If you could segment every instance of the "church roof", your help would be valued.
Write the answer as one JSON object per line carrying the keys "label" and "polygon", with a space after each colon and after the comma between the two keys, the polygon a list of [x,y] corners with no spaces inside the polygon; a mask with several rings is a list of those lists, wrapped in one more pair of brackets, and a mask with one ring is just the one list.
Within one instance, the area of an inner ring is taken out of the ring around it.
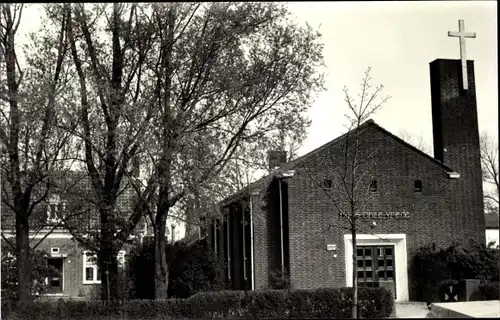
{"label": "church roof", "polygon": [[324,150],[332,147],[336,145],[349,133],[362,130],[370,126],[374,127],[389,137],[395,140],[404,146],[413,150],[418,153],[429,161],[431,161],[442,167],[447,172],[455,172],[453,169],[447,166],[440,161],[436,159],[424,152],[403,140],[377,124],[373,119],[369,119],[357,128],[350,131],[351,132],[346,133],[310,152],[296,159],[284,164],[280,167],[276,169],[271,173],[252,183],[230,196],[221,201],[219,205],[223,206],[229,204],[248,195],[261,190],[271,180],[275,178],[280,173],[288,170],[292,170],[309,157]]}

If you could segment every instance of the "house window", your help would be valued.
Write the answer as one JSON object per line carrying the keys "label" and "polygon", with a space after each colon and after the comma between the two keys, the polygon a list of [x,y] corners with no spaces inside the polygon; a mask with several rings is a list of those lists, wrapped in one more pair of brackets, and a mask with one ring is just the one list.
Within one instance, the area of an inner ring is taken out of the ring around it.
{"label": "house window", "polygon": [[83,254],[83,283],[86,284],[97,284],[101,283],[100,274],[99,269],[97,263],[97,256],[94,254],[88,251],[84,251]]}
{"label": "house window", "polygon": [[[83,284],[100,284],[101,282],[100,272],[97,263],[97,256],[89,251],[83,251]],[[126,252],[124,250],[120,250],[117,255],[118,268],[125,268],[125,256]]]}
{"label": "house window", "polygon": [[55,254],[59,253],[59,248],[57,247],[52,247],[51,249],[51,253]]}
{"label": "house window", "polygon": [[422,192],[422,181],[417,179],[417,181],[416,179],[414,185],[415,187],[415,192]]}
{"label": "house window", "polygon": [[377,180],[372,180],[370,184],[370,191],[373,192],[377,192],[378,188]]}
{"label": "house window", "polygon": [[47,222],[52,223],[59,223],[65,217],[66,201],[60,199],[59,195],[54,195],[49,199],[47,207]]}
{"label": "house window", "polygon": [[120,268],[124,268],[125,266],[125,256],[126,252],[124,250],[120,250],[118,253],[117,257],[118,263],[118,267]]}
{"label": "house window", "polygon": [[332,180],[330,179],[324,179],[323,184],[324,189],[329,190],[331,189],[332,185]]}

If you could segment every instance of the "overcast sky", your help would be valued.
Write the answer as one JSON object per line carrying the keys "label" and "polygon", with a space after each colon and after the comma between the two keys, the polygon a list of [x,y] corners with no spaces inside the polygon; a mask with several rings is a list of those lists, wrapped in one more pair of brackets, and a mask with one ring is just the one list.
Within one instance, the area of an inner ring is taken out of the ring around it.
{"label": "overcast sky", "polygon": [[437,58],[460,59],[459,38],[448,37],[448,31],[458,31],[458,19],[464,19],[466,32],[476,32],[476,39],[466,39],[467,58],[474,61],[479,124],[480,131],[486,131],[498,137],[497,5],[495,1],[482,1],[394,2],[289,2],[289,9],[297,16],[297,22],[303,23],[307,22],[323,34],[325,65],[325,83],[326,91],[320,94],[311,109],[309,115],[312,122],[307,139],[300,153],[304,154],[328,142],[344,132],[346,106],[342,89],[346,85],[352,94],[358,94],[362,76],[367,67],[372,67],[373,85],[384,84],[384,92],[392,97],[373,118],[378,124],[395,134],[405,130],[417,137],[422,136],[427,144],[432,147],[431,99],[430,92],[429,63]]}
{"label": "overcast sky", "polygon": [[[304,154],[328,142],[345,132],[345,114],[347,110],[342,89],[346,85],[352,94],[357,94],[364,71],[371,66],[372,85],[384,84],[384,92],[392,98],[372,117],[378,124],[397,135],[403,130],[417,138],[421,137],[432,150],[432,132],[429,63],[437,58],[460,59],[459,38],[448,37],[448,31],[458,31],[458,19],[464,19],[466,32],[476,32],[476,39],[466,39],[467,58],[474,61],[479,124],[479,129],[498,137],[498,127],[497,5],[496,1],[420,1],[404,2],[400,1],[380,2],[288,2],[289,9],[296,17],[298,23],[307,24],[323,33],[325,68],[325,91],[319,94],[309,113],[312,124],[303,147],[299,153]],[[23,22],[20,27],[20,34],[37,30],[40,12],[35,6],[28,6],[24,13]]]}

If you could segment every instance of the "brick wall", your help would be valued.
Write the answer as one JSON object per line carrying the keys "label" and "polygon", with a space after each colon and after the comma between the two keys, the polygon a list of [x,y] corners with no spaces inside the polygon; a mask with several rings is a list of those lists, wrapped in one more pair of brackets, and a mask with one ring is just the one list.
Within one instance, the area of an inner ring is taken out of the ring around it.
{"label": "brick wall", "polygon": [[[460,187],[467,182],[460,179],[449,179],[443,167],[417,151],[390,137],[375,125],[369,125],[360,138],[368,149],[376,147],[376,164],[372,168],[373,177],[378,180],[378,189],[363,211],[408,211],[412,216],[408,219],[376,219],[378,225],[374,233],[405,233],[407,238],[407,248],[410,300],[416,297],[416,280],[411,277],[412,258],[419,247],[434,242],[439,245],[448,246],[454,241],[464,242],[469,238],[484,244],[484,233],[481,220],[483,215],[482,208],[475,201],[466,202],[476,196],[478,191]],[[290,238],[290,271],[292,286],[299,288],[311,288],[329,286],[345,286],[346,282],[345,276],[344,235],[350,232],[341,228],[348,225],[340,223],[338,213],[330,198],[320,188],[316,186],[305,170],[298,167],[295,175],[289,182]],[[342,162],[342,152],[336,146],[308,156],[303,163],[319,182],[326,177],[334,180],[333,192],[336,188],[331,164]],[[334,258],[332,251],[326,251],[326,243],[337,243],[338,258]],[[423,192],[414,192],[414,182],[417,178],[423,181]],[[359,219],[360,226],[368,231],[362,233],[371,233],[367,225],[373,219]],[[333,224],[338,226],[328,230],[328,226]],[[457,190],[462,190],[462,194],[457,194]],[[457,201],[460,196],[464,201]]]}

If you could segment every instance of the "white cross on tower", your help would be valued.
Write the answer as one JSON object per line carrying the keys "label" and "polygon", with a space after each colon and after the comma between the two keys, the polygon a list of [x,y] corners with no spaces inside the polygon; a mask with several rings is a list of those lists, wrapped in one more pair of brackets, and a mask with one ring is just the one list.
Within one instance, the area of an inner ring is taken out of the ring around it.
{"label": "white cross on tower", "polygon": [[460,43],[460,52],[462,69],[463,89],[466,90],[468,89],[467,62],[466,57],[466,51],[465,38],[475,38],[477,33],[465,32],[464,24],[464,20],[459,20],[459,32],[451,31],[448,32],[448,36],[453,37],[459,37]]}

